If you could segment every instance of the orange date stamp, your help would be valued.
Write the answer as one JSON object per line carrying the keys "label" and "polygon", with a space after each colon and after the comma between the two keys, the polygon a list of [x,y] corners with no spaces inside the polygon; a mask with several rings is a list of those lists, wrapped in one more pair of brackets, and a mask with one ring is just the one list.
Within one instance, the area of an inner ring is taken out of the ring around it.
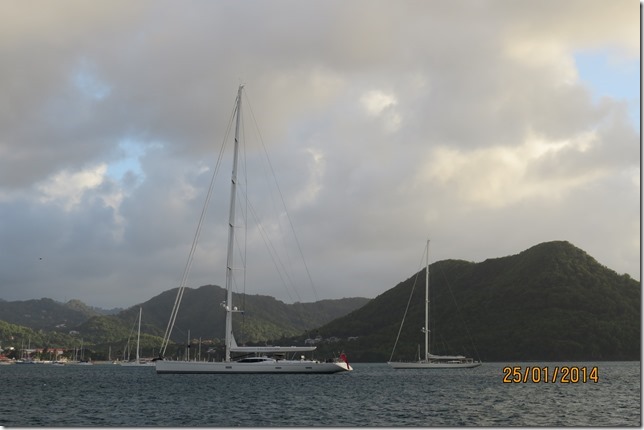
{"label": "orange date stamp", "polygon": [[507,366],[503,368],[503,383],[586,383],[590,382],[599,383],[599,372],[598,367],[560,366],[515,366],[513,367]]}

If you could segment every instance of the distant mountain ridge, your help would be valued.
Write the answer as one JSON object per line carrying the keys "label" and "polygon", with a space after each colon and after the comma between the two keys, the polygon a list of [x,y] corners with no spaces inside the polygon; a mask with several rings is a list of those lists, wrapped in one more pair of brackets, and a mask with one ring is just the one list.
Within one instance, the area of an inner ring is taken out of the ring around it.
{"label": "distant mountain ridge", "polygon": [[[460,260],[443,260],[430,264],[432,351],[436,353],[462,353],[487,361],[639,360],[641,344],[641,284],[627,275],[620,275],[602,265],[582,250],[565,241],[553,241],[536,245],[516,255],[490,259],[477,263]],[[393,359],[415,359],[422,340],[421,328],[424,324],[424,269],[373,299],[354,298],[304,303],[286,304],[268,296],[234,296],[234,303],[246,312],[236,315],[233,322],[238,343],[303,344],[306,337],[325,339],[318,346],[319,353],[346,351],[354,362],[389,361],[405,308],[409,302],[409,311]],[[131,338],[139,307],[143,308],[142,343],[148,352],[159,347],[178,290],[174,288],[111,316],[76,301],[64,304],[48,299],[13,302],[0,301],[0,345],[7,346],[7,340],[31,339],[32,344],[69,347],[78,344],[81,338],[96,351],[121,353],[126,339]],[[219,305],[225,298],[225,291],[216,285],[186,290],[173,333],[176,344],[185,344],[189,330],[191,339],[223,339],[224,311]],[[413,285],[417,277],[421,284]]]}
{"label": "distant mountain ridge", "polygon": [[[142,343],[150,351],[160,346],[177,293],[177,288],[163,292],[147,301],[123,310],[118,309],[108,310],[91,307],[78,300],[61,303],[48,298],[13,302],[0,300],[0,346],[6,345],[8,340],[17,336],[36,345],[67,346],[78,345],[83,338],[84,344],[107,350],[111,346],[116,354],[128,338],[132,338],[133,324],[138,318],[139,307],[143,308],[142,329],[143,338]],[[256,295],[241,296],[234,293],[234,301],[245,308],[244,318],[235,320],[234,326],[239,334],[238,341],[260,342],[269,339],[296,335],[326,323],[364,305],[370,299],[364,298],[347,298],[306,303],[286,304],[272,297]],[[219,286],[207,285],[194,289],[186,287],[172,337],[179,344],[185,343],[189,332],[192,339],[211,339],[224,337],[224,309],[219,305],[225,298],[225,290]]]}
{"label": "distant mountain ridge", "polygon": [[61,303],[48,298],[20,301],[10,301],[0,300],[0,320],[14,324],[29,327],[35,330],[50,330],[58,326],[73,327],[78,325],[85,321],[90,317],[100,315],[107,315],[119,312],[121,309],[106,310],[98,308],[91,307],[78,300],[71,300],[66,303]]}
{"label": "distant mountain ridge", "polygon": [[[244,313],[235,317],[233,323],[238,342],[250,341],[255,342],[298,335],[306,330],[313,329],[360,307],[370,300],[366,298],[347,298],[304,303],[287,304],[272,297],[260,295],[243,295],[233,294],[233,301]],[[206,285],[195,289],[189,288],[185,289],[173,333],[173,339],[180,342],[186,339],[189,329],[191,338],[224,338],[224,329],[225,311],[219,304],[226,299],[225,289],[214,285]],[[141,304],[144,323],[158,328],[157,334],[163,336],[177,293],[177,288],[164,292]],[[120,318],[133,320],[138,313],[138,305],[119,313]]]}

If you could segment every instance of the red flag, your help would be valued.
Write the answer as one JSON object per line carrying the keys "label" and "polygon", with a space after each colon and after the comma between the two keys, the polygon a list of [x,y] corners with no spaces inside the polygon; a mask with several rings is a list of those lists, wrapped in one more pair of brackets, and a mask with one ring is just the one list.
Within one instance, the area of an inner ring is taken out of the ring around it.
{"label": "red flag", "polygon": [[351,366],[350,366],[346,356],[344,353],[341,353],[340,355],[340,359],[346,363],[348,369],[351,369]]}

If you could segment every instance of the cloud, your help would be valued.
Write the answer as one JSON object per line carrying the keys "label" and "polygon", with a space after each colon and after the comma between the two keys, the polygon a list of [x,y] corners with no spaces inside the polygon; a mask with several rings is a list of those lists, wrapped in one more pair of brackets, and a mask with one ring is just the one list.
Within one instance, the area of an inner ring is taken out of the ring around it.
{"label": "cloud", "polygon": [[384,121],[384,126],[386,130],[391,132],[395,131],[400,127],[402,119],[400,115],[394,111],[397,101],[394,95],[387,94],[379,90],[371,90],[363,95],[360,100],[361,103],[369,115],[382,118]]}
{"label": "cloud", "polygon": [[42,196],[40,200],[43,203],[54,201],[60,204],[68,212],[80,204],[82,198],[86,191],[94,189],[103,183],[105,174],[107,170],[107,166],[103,164],[77,172],[71,173],[67,171],[62,171],[54,175],[42,184],[37,185],[37,189],[41,192]]}
{"label": "cloud", "polygon": [[425,183],[437,182],[455,191],[466,202],[490,207],[509,206],[525,199],[543,198],[559,202],[580,187],[589,185],[613,173],[609,167],[602,164],[579,167],[571,164],[582,160],[597,147],[597,134],[588,132],[560,141],[548,141],[536,136],[530,136],[519,146],[497,146],[469,151],[440,147],[433,150],[429,160],[419,173],[421,181]]}
{"label": "cloud", "polygon": [[[246,83],[242,129],[246,141],[248,196],[265,229],[284,252],[284,266],[296,266],[299,245],[284,238],[292,222],[314,282],[314,291],[295,293],[279,281],[258,229],[250,229],[247,238],[260,241],[248,255],[248,291],[296,301],[347,296],[376,296],[417,270],[417,256],[430,235],[433,259],[460,258],[474,261],[516,253],[539,242],[556,239],[570,240],[613,269],[639,279],[639,131],[632,118],[639,115],[639,82],[624,78],[620,87],[602,84],[627,75],[639,58],[639,7],[627,1],[503,2],[330,1],[322,3],[273,0],[268,2],[204,1],[116,1],[101,3],[66,0],[49,3],[7,1],[0,20],[0,53],[4,59],[0,77],[0,278],[0,299],[77,298],[98,306],[129,306],[178,285],[225,134],[229,133],[237,85]],[[223,284],[231,149],[225,148],[189,285]],[[297,272],[293,284],[308,285],[307,273]],[[265,187],[277,181],[279,192]]]}

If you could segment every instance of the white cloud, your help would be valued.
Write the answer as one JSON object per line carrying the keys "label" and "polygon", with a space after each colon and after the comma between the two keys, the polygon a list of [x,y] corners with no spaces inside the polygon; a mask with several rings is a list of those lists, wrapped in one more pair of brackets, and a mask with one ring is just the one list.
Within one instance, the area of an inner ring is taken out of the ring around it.
{"label": "white cloud", "polygon": [[371,90],[362,95],[360,101],[363,107],[369,115],[382,118],[384,122],[385,129],[392,132],[398,130],[402,121],[401,115],[394,110],[398,102],[395,95],[386,93],[380,90]]}
{"label": "white cloud", "polygon": [[66,211],[70,211],[78,207],[82,199],[86,192],[97,188],[104,182],[107,164],[100,164],[79,171],[73,172],[66,170],[61,171],[53,175],[45,181],[35,186],[41,194],[40,201],[43,203],[53,202],[63,207]]}
{"label": "white cloud", "polygon": [[561,156],[574,158],[588,151],[597,141],[596,133],[582,133],[569,139],[558,141],[549,141],[542,137],[531,135],[527,137],[523,144],[515,146],[495,146],[472,150],[451,148],[444,145],[432,150],[420,171],[417,180],[424,184],[436,182],[447,188],[454,190],[468,204],[472,203],[495,208],[512,205],[521,200],[539,198],[559,201],[579,187],[600,179],[610,172],[601,168],[578,171],[551,172],[547,175],[534,175],[534,169],[538,170],[552,160]]}
{"label": "white cloud", "polygon": [[53,203],[67,213],[72,212],[82,213],[88,209],[83,206],[92,206],[94,202],[99,202],[100,206],[111,209],[112,215],[111,238],[116,242],[122,241],[126,220],[119,211],[125,195],[124,191],[113,183],[105,187],[108,182],[107,174],[108,166],[103,163],[75,172],[64,170],[53,175],[45,181],[35,186],[40,194],[38,201],[45,206]]}
{"label": "white cloud", "polygon": [[316,199],[319,193],[323,187],[326,168],[326,160],[323,152],[315,148],[307,148],[305,151],[309,158],[309,162],[307,164],[307,169],[309,173],[308,179],[302,184],[303,186],[294,199],[294,203],[291,209],[295,210],[299,209],[302,205],[312,204]]}
{"label": "white cloud", "polygon": [[378,90],[373,90],[368,92],[361,97],[361,102],[368,113],[376,116],[381,114],[385,109],[395,106],[397,102],[396,98],[392,95],[388,94]]}
{"label": "white cloud", "polygon": [[565,45],[560,40],[547,38],[537,40],[508,40],[505,48],[508,56],[521,64],[530,68],[536,68],[542,71],[549,74],[549,78],[556,84],[575,84],[578,80],[578,75],[573,58]]}

